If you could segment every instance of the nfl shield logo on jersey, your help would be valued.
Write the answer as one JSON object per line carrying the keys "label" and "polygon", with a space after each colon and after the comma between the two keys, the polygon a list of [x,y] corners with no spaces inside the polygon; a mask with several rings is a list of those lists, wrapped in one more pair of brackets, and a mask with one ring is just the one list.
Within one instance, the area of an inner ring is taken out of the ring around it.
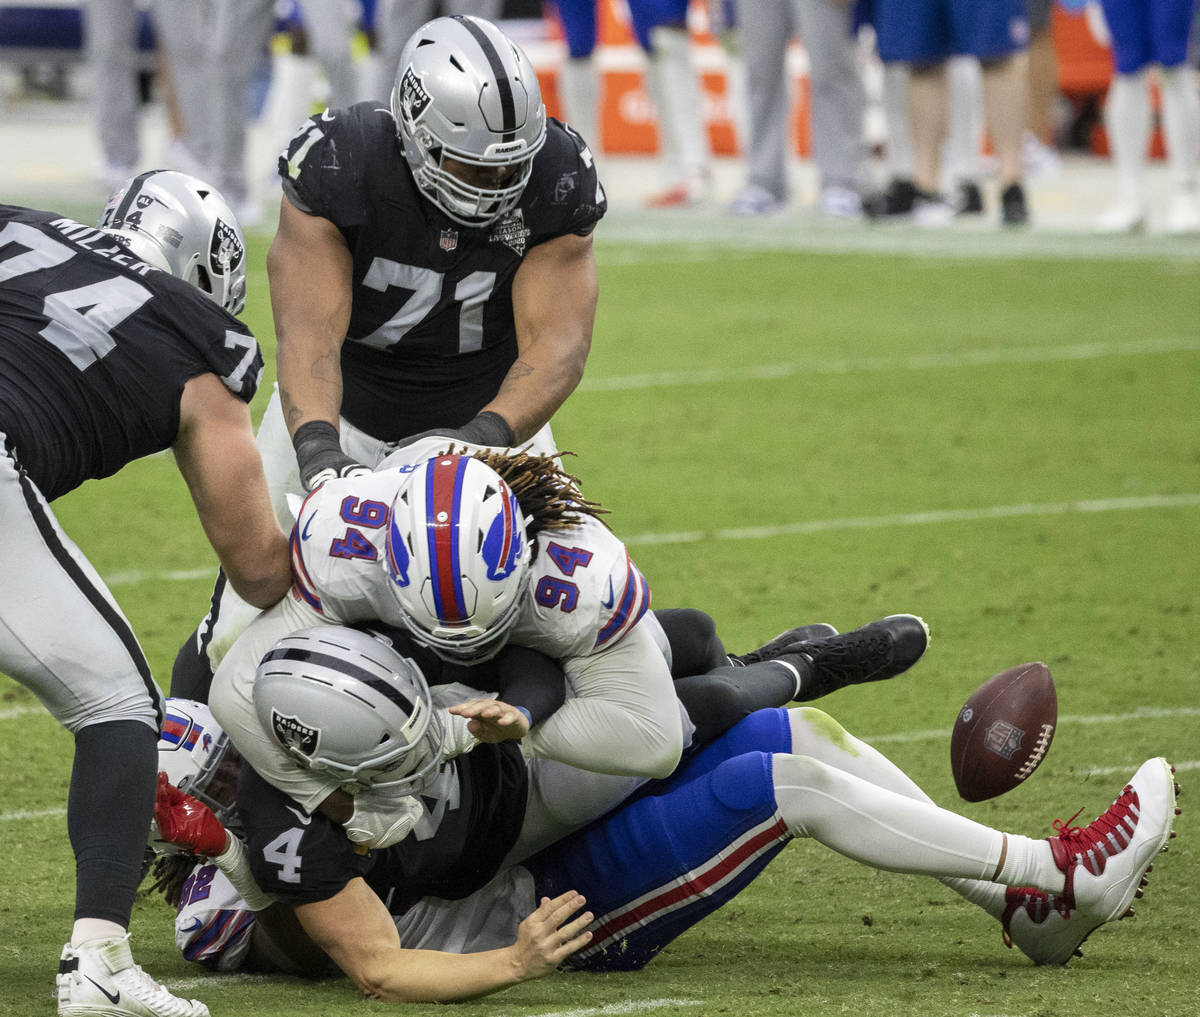
{"label": "nfl shield logo on jersey", "polygon": [[451,229],[444,229],[440,231],[439,247],[446,252],[451,252],[456,249],[458,241],[458,234],[457,230]]}
{"label": "nfl shield logo on jersey", "polygon": [[273,730],[282,745],[293,748],[306,757],[310,757],[316,750],[320,734],[319,730],[301,723],[297,717],[284,715],[272,709],[271,718]]}

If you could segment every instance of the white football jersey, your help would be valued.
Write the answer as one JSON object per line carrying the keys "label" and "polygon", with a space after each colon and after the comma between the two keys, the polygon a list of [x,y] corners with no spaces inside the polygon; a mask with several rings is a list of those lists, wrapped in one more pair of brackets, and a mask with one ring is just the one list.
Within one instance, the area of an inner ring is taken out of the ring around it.
{"label": "white football jersey", "polygon": [[[578,526],[543,532],[537,538],[537,547],[522,596],[521,609],[510,639],[514,644],[536,649],[555,659],[586,656],[617,644],[646,613],[650,600],[649,584],[630,558],[624,545],[599,519],[583,515]],[[403,466],[364,476],[329,481],[309,495],[301,507],[292,534],[292,563],[297,595],[333,623],[349,623],[376,620],[403,627],[404,619],[390,588],[386,544],[390,506],[408,477]]]}

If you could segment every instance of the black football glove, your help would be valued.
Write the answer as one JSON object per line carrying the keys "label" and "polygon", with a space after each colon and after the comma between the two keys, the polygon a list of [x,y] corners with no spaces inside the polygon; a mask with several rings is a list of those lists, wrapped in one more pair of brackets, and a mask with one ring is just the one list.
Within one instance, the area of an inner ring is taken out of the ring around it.
{"label": "black football glove", "polygon": [[465,424],[457,428],[434,428],[405,438],[396,443],[397,448],[409,445],[421,439],[432,436],[446,437],[453,440],[471,444],[498,447],[512,447],[515,441],[515,436],[511,428],[502,416],[492,411],[482,411]]}
{"label": "black football glove", "polygon": [[293,438],[302,484],[309,492],[329,480],[370,473],[368,468],[345,454],[341,448],[338,433],[335,427],[326,421],[316,420],[306,422],[297,429]]}

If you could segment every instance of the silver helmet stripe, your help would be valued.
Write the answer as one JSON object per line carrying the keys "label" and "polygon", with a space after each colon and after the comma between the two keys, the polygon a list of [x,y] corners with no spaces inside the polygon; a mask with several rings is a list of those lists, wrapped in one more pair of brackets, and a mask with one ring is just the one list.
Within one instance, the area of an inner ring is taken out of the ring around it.
{"label": "silver helmet stripe", "polygon": [[457,14],[454,19],[464,26],[477,42],[488,63],[498,87],[504,136],[506,142],[513,139],[517,127],[515,105],[510,79],[500,56],[492,42],[471,18]]}
{"label": "silver helmet stripe", "polygon": [[126,216],[142,190],[142,184],[148,178],[157,175],[162,170],[152,170],[141,173],[132,180],[127,188],[122,200],[113,215],[110,225],[117,228],[124,223]]}
{"label": "silver helmet stripe", "polygon": [[279,660],[291,660],[303,662],[330,669],[344,675],[355,679],[373,689],[410,714],[416,709],[415,704],[390,684],[381,680],[370,672],[340,657],[297,648],[282,648],[276,647],[264,656],[262,663]]}

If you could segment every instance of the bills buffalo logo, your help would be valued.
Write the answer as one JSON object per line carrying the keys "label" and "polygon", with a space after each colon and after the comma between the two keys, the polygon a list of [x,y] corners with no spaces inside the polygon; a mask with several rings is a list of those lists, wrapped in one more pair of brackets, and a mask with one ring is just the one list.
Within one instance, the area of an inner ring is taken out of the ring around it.
{"label": "bills buffalo logo", "polygon": [[1010,761],[1021,747],[1025,732],[1006,721],[998,720],[987,729],[984,736],[984,747]]}
{"label": "bills buffalo logo", "polygon": [[210,244],[209,256],[210,270],[217,275],[223,275],[236,269],[241,263],[244,257],[244,249],[235,228],[218,218],[214,227]]}
{"label": "bills buffalo logo", "polygon": [[451,229],[443,229],[440,233],[439,246],[442,251],[451,252],[456,249],[458,241],[458,234],[457,230]]}
{"label": "bills buffalo logo", "polygon": [[431,97],[411,67],[405,71],[400,83],[400,105],[406,119],[414,122],[419,119],[431,101]]}
{"label": "bills buffalo logo", "polygon": [[271,716],[272,728],[279,742],[286,748],[310,758],[316,751],[320,736],[320,730],[304,724],[296,717],[284,715],[273,709]]}
{"label": "bills buffalo logo", "polygon": [[521,209],[517,209],[501,220],[495,225],[489,237],[489,241],[493,243],[503,243],[510,247],[520,256],[524,255],[531,230],[524,225],[523,213]]}
{"label": "bills buffalo logo", "polygon": [[523,533],[514,525],[519,506],[514,495],[506,490],[507,501],[502,510],[497,512],[488,528],[480,553],[487,566],[487,578],[496,581],[503,580],[511,574],[522,559],[524,546]]}

